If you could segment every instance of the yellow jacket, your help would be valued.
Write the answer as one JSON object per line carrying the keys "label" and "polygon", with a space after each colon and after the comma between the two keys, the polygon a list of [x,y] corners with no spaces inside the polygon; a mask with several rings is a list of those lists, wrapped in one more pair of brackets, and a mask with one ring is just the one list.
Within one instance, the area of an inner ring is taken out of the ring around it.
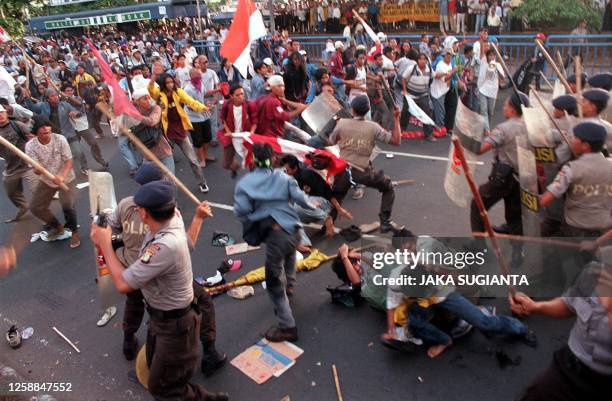
{"label": "yellow jacket", "polygon": [[[174,104],[176,105],[177,111],[181,119],[184,130],[187,131],[192,130],[192,125],[182,105],[186,105],[196,112],[208,111],[208,107],[191,97],[179,87],[178,89],[174,90],[172,95]],[[162,115],[161,119],[163,132],[167,134],[168,128],[168,98],[165,92],[160,91],[159,87],[155,85],[155,82],[151,80],[149,83],[147,88],[152,98],[158,102],[162,110]]]}
{"label": "yellow jacket", "polygon": [[[83,83],[83,84],[89,81],[93,82],[94,86],[96,85],[96,81],[94,77],[89,74],[85,72],[82,77],[78,74],[75,76],[73,84],[75,85],[77,91],[77,95],[81,97],[79,85]],[[81,82],[81,77],[83,81],[84,82]]]}

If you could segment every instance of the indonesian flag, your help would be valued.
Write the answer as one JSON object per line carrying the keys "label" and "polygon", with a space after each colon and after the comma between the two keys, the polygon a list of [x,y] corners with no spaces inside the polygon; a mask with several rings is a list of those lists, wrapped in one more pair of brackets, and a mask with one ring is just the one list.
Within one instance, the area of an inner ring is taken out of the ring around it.
{"label": "indonesian flag", "polygon": [[127,96],[125,92],[119,85],[109,66],[101,55],[98,50],[93,44],[90,39],[86,39],[86,43],[88,44],[99,64],[102,77],[104,82],[108,84],[112,88],[114,112],[116,116],[127,115],[140,121],[143,117],[141,115]]}
{"label": "indonesian flag", "polygon": [[253,159],[252,148],[253,144],[258,143],[268,143],[273,149],[275,153],[282,154],[291,154],[295,156],[302,162],[307,165],[311,164],[310,158],[306,155],[318,155],[326,157],[330,160],[330,167],[325,171],[314,170],[319,173],[328,181],[334,176],[341,173],[346,169],[347,165],[346,161],[338,157],[332,152],[328,150],[318,149],[295,142],[279,138],[254,134],[244,133],[232,134],[235,139],[242,138],[242,141],[233,141],[235,147],[242,147],[236,149],[237,153],[245,155],[243,162],[245,166],[250,165]]}
{"label": "indonesian flag", "polygon": [[0,43],[4,43],[7,42],[12,41],[12,39],[8,33],[0,26]]}
{"label": "indonesian flag", "polygon": [[410,114],[415,117],[421,122],[426,125],[436,126],[435,122],[422,110],[410,96],[406,95],[405,97],[407,101],[408,105],[408,109]]}
{"label": "indonesian flag", "polygon": [[226,38],[221,45],[221,55],[226,58],[235,65],[243,77],[247,77],[248,68],[252,64],[250,55],[251,43],[267,34],[262,15],[252,0],[238,0],[238,5],[233,20]]}

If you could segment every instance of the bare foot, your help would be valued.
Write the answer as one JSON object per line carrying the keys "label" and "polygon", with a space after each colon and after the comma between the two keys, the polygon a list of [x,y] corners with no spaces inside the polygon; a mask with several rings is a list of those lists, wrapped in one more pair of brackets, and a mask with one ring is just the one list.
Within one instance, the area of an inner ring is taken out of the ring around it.
{"label": "bare foot", "polygon": [[296,250],[303,254],[306,253],[310,253],[312,249],[311,247],[303,245],[298,245],[296,248]]}
{"label": "bare foot", "polygon": [[452,345],[452,342],[451,342],[447,344],[441,344],[429,347],[427,351],[427,355],[432,359],[437,357],[442,354],[445,350],[446,349]]}

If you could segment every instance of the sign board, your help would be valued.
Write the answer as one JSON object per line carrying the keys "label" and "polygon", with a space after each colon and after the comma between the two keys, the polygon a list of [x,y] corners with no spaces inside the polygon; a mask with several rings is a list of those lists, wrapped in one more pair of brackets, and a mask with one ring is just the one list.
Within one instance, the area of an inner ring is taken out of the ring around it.
{"label": "sign board", "polygon": [[439,0],[409,0],[400,5],[399,2],[388,2],[380,6],[380,14],[379,21],[382,23],[394,23],[407,20],[429,22],[438,22],[439,18]]}
{"label": "sign board", "polygon": [[45,24],[45,28],[50,30],[55,29],[70,28],[88,26],[102,25],[116,23],[130,22],[142,20],[147,20],[151,19],[151,14],[149,10],[134,12],[119,14],[112,14],[99,16],[78,18],[74,19],[67,18],[62,20],[46,21]]}
{"label": "sign board", "polygon": [[91,2],[95,0],[50,0],[49,2],[49,6],[60,6],[73,4],[80,3]]}

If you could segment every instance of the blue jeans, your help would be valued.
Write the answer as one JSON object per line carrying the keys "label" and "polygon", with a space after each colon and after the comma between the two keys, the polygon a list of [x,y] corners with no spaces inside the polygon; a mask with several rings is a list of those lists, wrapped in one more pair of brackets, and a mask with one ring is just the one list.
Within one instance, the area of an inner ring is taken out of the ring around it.
{"label": "blue jeans", "polygon": [[130,141],[128,137],[124,135],[118,135],[118,144],[119,150],[122,156],[128,164],[129,168],[131,172],[135,172],[138,168],[142,162],[142,155],[138,152],[132,148]]}
{"label": "blue jeans", "polygon": [[433,109],[434,113],[434,121],[438,127],[443,127],[445,124],[445,100],[446,94],[438,98],[432,98]]}
{"label": "blue jeans", "polygon": [[478,34],[480,30],[484,25],[486,18],[486,14],[478,14],[476,15],[475,30],[474,34]]}
{"label": "blue jeans", "polygon": [[173,155],[172,154],[168,156],[160,159],[160,162],[166,166],[174,175],[175,173],[175,167]]}
{"label": "blue jeans", "polygon": [[[320,197],[309,197],[309,200],[315,202],[319,202],[320,206],[314,210],[307,209],[302,207],[296,203],[292,205],[298,214],[300,221],[305,224],[312,223],[323,223],[329,215],[333,208],[332,204],[324,198]],[[299,245],[312,246],[312,243],[302,226],[298,231],[300,235]]]}
{"label": "blue jeans", "polygon": [[512,317],[506,316],[487,316],[476,306],[457,292],[453,292],[443,301],[428,308],[424,308],[415,303],[409,306],[409,328],[412,334],[431,344],[447,344],[451,342],[451,337],[429,322],[431,318],[437,309],[443,309],[451,313],[458,318],[464,320],[470,324],[486,333],[519,336],[524,335],[527,331],[526,327],[518,320]]}

